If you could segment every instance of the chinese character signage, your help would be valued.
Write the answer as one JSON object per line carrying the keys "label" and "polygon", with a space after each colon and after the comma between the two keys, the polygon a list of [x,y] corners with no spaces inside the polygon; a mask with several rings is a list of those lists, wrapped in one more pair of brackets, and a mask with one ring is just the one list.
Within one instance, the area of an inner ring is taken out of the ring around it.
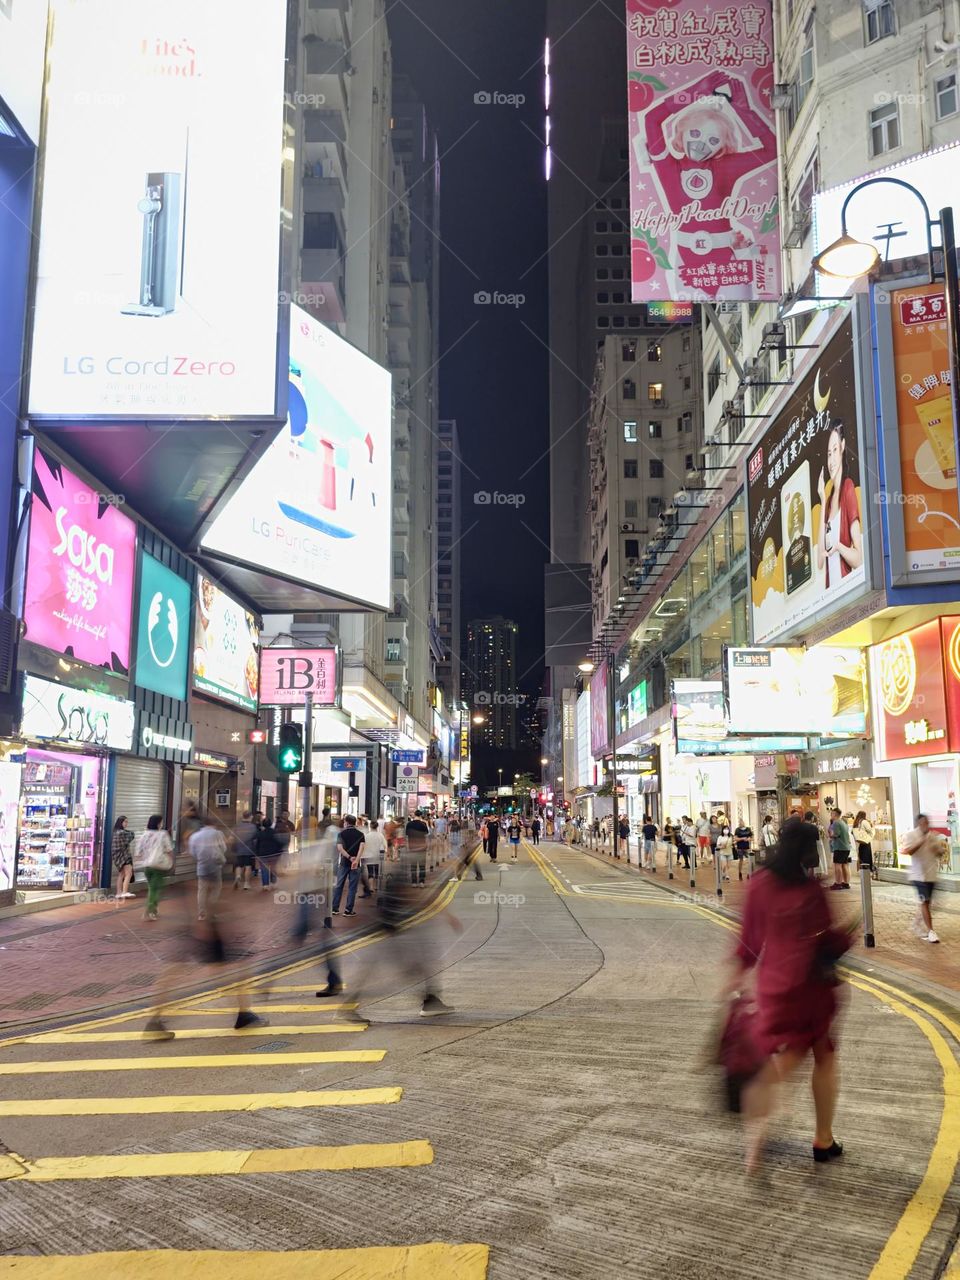
{"label": "chinese character signage", "polygon": [[260,655],[260,705],[302,705],[307,694],[312,695],[314,707],[337,705],[337,652],[335,648],[314,649],[264,648]]}
{"label": "chinese character signage", "polygon": [[607,667],[605,662],[601,662],[591,677],[590,687],[591,743],[591,755],[595,758],[601,757],[609,750],[610,740],[608,714]]}
{"label": "chinese character signage", "polygon": [[747,460],[747,487],[753,638],[756,643],[768,641],[814,616],[831,610],[866,584],[860,456],[851,320],[847,318],[779,413]]}
{"label": "chinese character signage", "polygon": [[[948,731],[947,702],[941,622],[948,633],[951,655],[955,649],[959,618],[936,619],[885,641],[871,650],[873,684],[877,714],[877,754],[880,759],[890,760],[940,755],[950,750]],[[960,681],[955,666],[948,677],[955,687]],[[954,738],[960,725],[954,716]],[[950,704],[956,712],[955,693]]]}
{"label": "chinese character signage", "polygon": [[884,516],[890,548],[891,581],[896,585],[915,585],[920,581],[941,582],[960,577],[960,508],[950,378],[951,362],[943,286],[926,284],[897,289],[875,290],[880,366],[882,434],[885,467]]}
{"label": "chinese character signage", "polygon": [[728,713],[728,729],[733,733],[762,734],[774,725],[779,732],[850,738],[867,732],[867,689],[865,657],[862,650],[821,645],[808,649],[796,647],[756,648],[726,648],[724,682]]}
{"label": "chinese character signage", "polygon": [[123,674],[129,671],[131,621],[136,539],[136,524],[105,497],[96,493],[57,461],[36,450],[35,459],[24,607],[25,639],[66,656]]}
{"label": "chinese character signage", "polygon": [[771,6],[769,0],[715,6],[703,0],[657,3],[653,0],[626,0],[632,248],[632,298],[635,303],[666,299],[693,301],[780,299],[780,268],[776,133],[771,97],[773,79]]}

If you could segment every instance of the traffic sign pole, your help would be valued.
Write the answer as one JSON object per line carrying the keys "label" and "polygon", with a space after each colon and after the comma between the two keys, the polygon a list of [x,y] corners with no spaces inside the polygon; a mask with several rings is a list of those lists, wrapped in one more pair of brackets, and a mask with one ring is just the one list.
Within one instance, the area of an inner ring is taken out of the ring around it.
{"label": "traffic sign pole", "polygon": [[[303,774],[311,775],[312,738],[312,718],[313,700],[312,693],[306,693],[304,707],[305,714],[302,765]],[[303,848],[308,839],[310,820],[310,812],[311,786],[301,786],[301,859],[303,855]]]}

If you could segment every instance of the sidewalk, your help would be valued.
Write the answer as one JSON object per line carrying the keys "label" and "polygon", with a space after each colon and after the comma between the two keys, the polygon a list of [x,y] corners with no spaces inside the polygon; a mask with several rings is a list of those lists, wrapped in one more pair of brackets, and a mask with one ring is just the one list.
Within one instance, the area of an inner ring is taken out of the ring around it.
{"label": "sidewalk", "polygon": [[[185,926],[195,919],[196,880],[168,884],[161,901],[158,921],[144,921],[145,886],[137,885],[137,898],[119,902],[106,898],[0,921],[0,1030],[35,1020],[90,1013],[124,1002],[148,999],[164,966],[183,957],[189,945]],[[291,936],[296,908],[293,899],[299,888],[298,874],[283,875],[268,893],[258,883],[251,891],[232,890],[232,871],[225,875],[220,909],[235,961],[214,973],[210,968],[197,966],[196,980],[237,981],[243,969],[274,960],[295,959],[301,954]],[[376,919],[369,902],[358,892],[355,918],[336,917],[332,931],[322,932],[323,907],[315,907],[314,927],[304,946],[303,954],[332,939],[338,942],[367,929]],[[447,879],[459,850],[451,850],[427,877],[427,887]]]}
{"label": "sidewalk", "polygon": [[[941,940],[940,944],[925,943],[912,931],[916,910],[916,897],[912,887],[873,881],[873,893],[875,948],[865,948],[862,941],[862,928],[856,929],[856,944],[850,953],[866,962],[884,966],[954,991],[960,991],[960,895],[949,893],[935,895],[933,905],[934,927]],[[657,873],[643,872],[633,863],[629,864],[629,872],[679,892],[693,892],[704,905],[720,905],[739,915],[749,882],[737,878],[736,863],[732,863],[731,880],[723,884],[722,899],[716,897],[715,868],[711,865],[697,866],[695,890],[689,889],[689,873],[681,866],[674,869],[674,880],[668,880],[662,852],[658,856]],[[860,880],[854,868],[850,891],[828,892],[838,921],[853,923],[862,913]],[[614,867],[627,869],[627,861],[614,859],[610,853],[577,845],[572,847]]]}

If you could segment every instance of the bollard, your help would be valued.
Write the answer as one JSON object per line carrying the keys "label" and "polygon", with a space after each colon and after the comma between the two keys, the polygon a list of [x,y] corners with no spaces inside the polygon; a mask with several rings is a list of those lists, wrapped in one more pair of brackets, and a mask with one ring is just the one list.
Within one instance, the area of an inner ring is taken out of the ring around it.
{"label": "bollard", "polygon": [[322,865],[323,898],[324,904],[324,928],[332,928],[332,902],[334,886],[333,879],[333,867],[327,858]]}
{"label": "bollard", "polygon": [[674,877],[674,861],[673,856],[674,846],[672,842],[668,840],[667,845],[667,854],[666,867],[668,875],[668,879],[672,880]]}
{"label": "bollard", "polygon": [[755,873],[756,869],[756,857],[755,852],[751,850],[747,857],[747,880],[751,879]]}
{"label": "bollard", "polygon": [[699,847],[698,843],[690,846],[690,873],[689,888],[695,888],[696,884],[696,878],[697,856]]}
{"label": "bollard", "polygon": [[860,861],[859,868],[861,883],[864,943],[867,948],[875,948],[874,923],[872,893],[872,868],[869,863]]}

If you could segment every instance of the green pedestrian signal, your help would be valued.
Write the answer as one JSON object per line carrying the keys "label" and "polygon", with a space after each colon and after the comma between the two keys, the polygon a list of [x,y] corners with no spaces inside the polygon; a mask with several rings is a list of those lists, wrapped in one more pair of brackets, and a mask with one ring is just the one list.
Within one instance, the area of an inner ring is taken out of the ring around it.
{"label": "green pedestrian signal", "polygon": [[280,738],[278,750],[278,763],[280,771],[287,774],[297,773],[301,771],[303,762],[303,728],[299,724],[291,723],[285,723],[280,726]]}

